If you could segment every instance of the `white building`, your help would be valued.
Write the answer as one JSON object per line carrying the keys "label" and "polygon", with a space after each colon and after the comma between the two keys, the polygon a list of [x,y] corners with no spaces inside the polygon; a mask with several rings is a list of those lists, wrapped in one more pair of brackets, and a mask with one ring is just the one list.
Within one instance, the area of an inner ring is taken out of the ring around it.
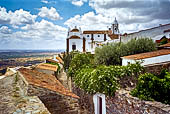
{"label": "white building", "polygon": [[141,61],[144,62],[140,65],[147,66],[145,65],[157,64],[161,63],[170,62],[170,43],[160,46],[161,49],[156,51],[149,52],[143,53],[132,55],[121,57],[122,59],[122,65],[125,66],[129,64],[134,63],[137,61]]}
{"label": "white building", "polygon": [[137,38],[135,39],[142,38],[147,38],[145,37],[153,39],[153,41],[159,40],[163,37],[165,36],[166,38],[170,38],[170,23],[168,24],[162,25],[160,24],[159,26],[147,29],[132,33],[127,34],[126,32],[124,35],[121,35],[121,41],[123,42],[127,42],[131,40],[132,39]]}
{"label": "white building", "polygon": [[67,41],[67,52],[72,52],[70,51],[76,50],[82,52],[89,52],[94,53],[96,47],[100,47],[103,43],[104,44],[108,42],[110,42],[117,41],[113,39],[117,39],[118,42],[120,39],[119,30],[119,26],[117,21],[115,17],[115,20],[110,29],[109,27],[109,30],[93,30],[81,31],[81,28],[78,29],[76,26],[74,29],[70,30],[70,29],[68,30]]}

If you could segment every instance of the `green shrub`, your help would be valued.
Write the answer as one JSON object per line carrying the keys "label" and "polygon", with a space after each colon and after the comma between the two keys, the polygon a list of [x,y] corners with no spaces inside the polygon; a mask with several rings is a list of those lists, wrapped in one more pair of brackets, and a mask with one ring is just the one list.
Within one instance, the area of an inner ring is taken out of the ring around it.
{"label": "green shrub", "polygon": [[75,55],[79,53],[78,51],[73,51],[69,53],[64,53],[62,60],[64,61],[64,65],[63,66],[65,71],[67,71],[69,68],[71,61],[74,56]]}
{"label": "green shrub", "polygon": [[148,52],[156,50],[156,43],[154,43],[152,39],[146,38],[142,38],[137,40],[133,39],[130,41],[126,43],[113,43],[106,45],[105,45],[101,48],[96,48],[95,51],[95,55],[94,60],[95,58],[95,63],[99,64],[100,66],[100,64],[107,65],[121,65],[122,60],[121,59],[120,57],[129,55],[141,53]]}
{"label": "green shrub", "polygon": [[166,72],[166,74],[164,70],[161,74],[162,75],[156,76],[155,75],[148,73],[146,73],[142,75],[141,74],[138,80],[138,83],[135,89],[131,91],[131,95],[132,95],[141,99],[146,100],[155,100],[163,103],[170,104],[170,72]]}
{"label": "green shrub", "polygon": [[161,40],[160,45],[162,45],[168,43],[168,38],[165,37],[167,36],[163,36]]}
{"label": "green shrub", "polygon": [[107,95],[114,95],[115,91],[119,88],[118,87],[117,79],[111,71],[112,68],[111,67],[103,66],[99,66],[96,68],[85,68],[81,69],[79,73],[77,73],[77,74],[74,78],[74,80],[75,84],[84,90],[89,93],[97,93],[97,92],[106,94]]}
{"label": "green shrub", "polygon": [[77,71],[78,73],[79,69],[83,68],[84,64],[85,65],[91,64],[92,60],[91,59],[91,55],[90,54],[80,53],[78,54],[77,54],[72,58],[69,68],[68,72],[68,76],[73,77],[76,73]]}
{"label": "green shrub", "polygon": [[77,86],[81,88],[87,92],[90,93],[97,93],[97,92],[105,94],[110,96],[114,95],[115,91],[120,87],[119,84],[118,84],[121,79],[121,77],[128,76],[133,76],[139,74],[143,68],[139,63],[135,64],[131,64],[127,66],[103,66],[105,65],[98,66],[95,68],[90,65],[86,65],[84,64],[81,68],[83,69],[79,69],[74,76],[73,80]]}

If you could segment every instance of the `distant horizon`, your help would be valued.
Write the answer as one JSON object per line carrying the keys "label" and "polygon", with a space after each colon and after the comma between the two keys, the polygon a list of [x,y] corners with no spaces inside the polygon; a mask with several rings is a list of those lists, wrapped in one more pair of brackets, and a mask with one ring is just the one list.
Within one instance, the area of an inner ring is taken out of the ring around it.
{"label": "distant horizon", "polygon": [[67,50],[65,49],[0,49],[1,50]]}
{"label": "distant horizon", "polygon": [[65,50],[66,44],[66,40],[67,36],[68,28],[72,28],[76,26],[81,28],[81,30],[108,30],[108,27],[111,27],[116,17],[119,25],[119,30],[121,34],[126,33],[131,33],[136,32],[157,26],[165,24],[170,23],[170,15],[168,15],[170,11],[170,0],[1,0],[0,5],[0,50],[14,50],[22,48],[18,50],[55,50],[60,48]]}

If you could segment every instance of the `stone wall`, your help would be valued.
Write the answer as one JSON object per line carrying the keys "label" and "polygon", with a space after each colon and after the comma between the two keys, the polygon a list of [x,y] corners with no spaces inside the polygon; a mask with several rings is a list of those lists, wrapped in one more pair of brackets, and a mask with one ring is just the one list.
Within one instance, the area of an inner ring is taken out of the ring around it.
{"label": "stone wall", "polygon": [[76,108],[79,108],[75,106],[76,104],[77,99],[72,98],[67,96],[64,96],[58,93],[52,91],[48,89],[32,85],[29,85],[28,88],[28,95],[31,96],[38,96],[40,99],[44,104],[50,112],[52,114],[78,114],[78,110],[80,110]]}
{"label": "stone wall", "polygon": [[131,96],[128,91],[122,90],[120,90],[116,92],[114,97],[106,97],[106,108],[107,114],[169,114],[170,112],[170,106],[168,105],[163,104],[159,102],[144,101],[137,98]]}
{"label": "stone wall", "polygon": [[160,74],[160,73],[162,69],[167,69],[170,73],[170,62],[164,62],[166,63],[154,64],[146,66],[145,67],[146,71],[152,73],[156,74]]}
{"label": "stone wall", "polygon": [[2,79],[0,79],[0,114],[23,114],[27,113],[32,114],[50,114],[50,113],[44,105],[40,100],[38,97],[34,96],[27,96],[27,90],[28,86],[26,82],[25,84],[25,81],[23,81],[21,76],[17,73],[6,77]]}
{"label": "stone wall", "polygon": [[80,106],[83,110],[87,110],[88,111],[84,114],[94,114],[94,105],[93,100],[93,96],[94,95],[88,94],[79,88],[77,87],[72,83],[72,92],[79,96],[80,98],[78,101],[78,102]]}

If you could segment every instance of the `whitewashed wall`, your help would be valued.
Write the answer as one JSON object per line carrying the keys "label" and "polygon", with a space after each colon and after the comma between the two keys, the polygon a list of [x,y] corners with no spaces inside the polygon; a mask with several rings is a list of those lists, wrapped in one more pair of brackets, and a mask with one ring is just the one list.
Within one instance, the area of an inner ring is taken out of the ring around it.
{"label": "whitewashed wall", "polygon": [[83,52],[83,39],[69,39],[69,52],[73,51],[72,48],[73,43],[75,43],[76,47],[76,51],[77,50],[81,52]]}
{"label": "whitewashed wall", "polygon": [[81,37],[82,37],[81,34],[81,32],[69,32],[69,36],[67,37],[70,37],[74,35]]}
{"label": "whitewashed wall", "polygon": [[170,32],[165,32],[167,33],[164,33],[166,37],[166,38],[170,38]]}
{"label": "whitewashed wall", "polygon": [[[167,26],[160,26],[156,28],[147,30],[145,31],[140,31],[136,33],[130,35],[124,36],[123,35],[121,41],[124,42],[126,42],[134,38],[139,38],[148,37],[153,39],[154,41],[158,39],[157,36],[160,36],[158,35],[163,36],[164,36],[164,30],[170,29],[170,25],[165,25]],[[161,38],[162,37],[158,38],[161,39]]]}
{"label": "whitewashed wall", "polygon": [[[143,59],[143,63],[140,65],[144,65],[142,66],[146,65],[158,63],[166,62],[170,61],[170,54],[166,55],[164,55],[150,58]],[[135,63],[135,60],[129,59],[127,59],[123,58],[122,61],[122,65],[124,66],[128,65],[128,61],[130,63]],[[142,60],[138,60],[136,61],[140,61]]]}
{"label": "whitewashed wall", "polygon": [[91,44],[91,40],[87,39],[86,40],[86,50],[87,52],[91,52],[92,51]]}
{"label": "whitewashed wall", "polygon": [[[83,36],[86,40],[86,50],[87,52],[91,52],[94,53],[95,52],[95,48],[98,47],[97,44],[93,44],[93,46],[91,46],[92,40],[91,39],[92,35],[90,34],[83,34]],[[93,34],[94,42],[98,41],[99,42],[104,42],[104,34],[97,34]],[[107,33],[106,36],[107,41],[110,40],[111,41],[110,37],[109,37]],[[99,35],[99,37],[97,36]]]}

